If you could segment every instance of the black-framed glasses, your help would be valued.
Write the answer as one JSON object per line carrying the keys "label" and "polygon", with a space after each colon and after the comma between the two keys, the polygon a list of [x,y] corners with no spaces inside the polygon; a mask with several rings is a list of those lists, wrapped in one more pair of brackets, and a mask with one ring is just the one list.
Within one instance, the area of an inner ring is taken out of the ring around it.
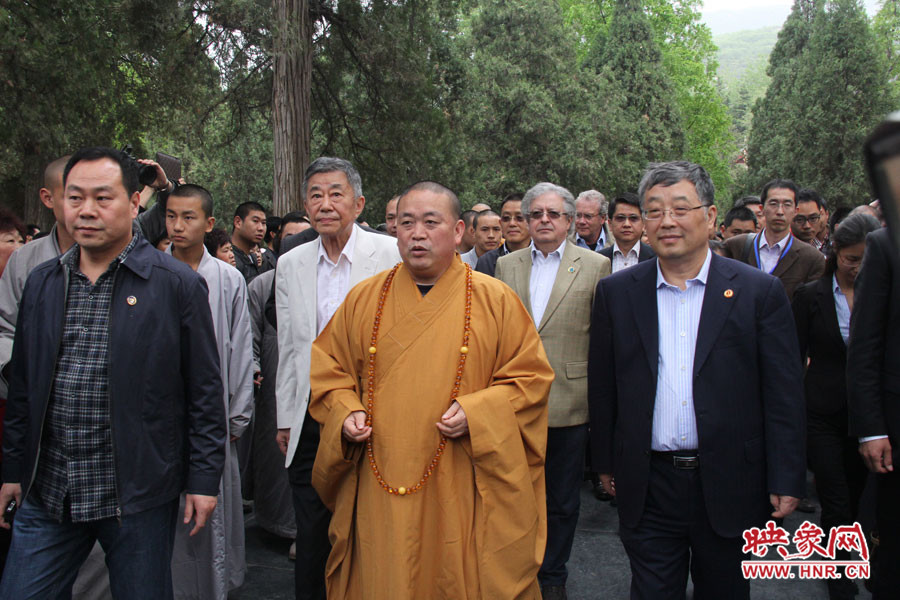
{"label": "black-framed glasses", "polygon": [[613,217],[613,221],[617,223],[623,224],[627,221],[635,224],[641,221],[641,217],[638,215],[628,215],[620,214]]}
{"label": "black-framed glasses", "polygon": [[821,215],[816,213],[807,216],[803,215],[798,215],[793,218],[793,223],[799,226],[806,225],[807,221],[811,224],[815,224],[820,221]]}
{"label": "black-framed glasses", "polygon": [[692,211],[709,207],[706,205],[693,206],[695,207],[678,206],[671,209],[663,209],[655,208],[643,211],[644,218],[649,221],[654,221],[661,220],[666,213],[670,214],[674,220],[682,220],[687,218]]}
{"label": "black-framed glasses", "polygon": [[546,214],[550,220],[558,220],[565,214],[554,210],[536,210],[530,212],[527,217],[531,220],[539,220]]}

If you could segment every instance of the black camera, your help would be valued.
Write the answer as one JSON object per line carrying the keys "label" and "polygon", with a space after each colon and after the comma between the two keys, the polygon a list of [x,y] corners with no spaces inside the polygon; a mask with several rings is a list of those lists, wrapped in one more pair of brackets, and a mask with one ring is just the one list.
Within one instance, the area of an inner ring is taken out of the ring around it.
{"label": "black camera", "polygon": [[157,180],[157,173],[155,167],[138,163],[133,151],[133,147],[129,144],[127,144],[122,148],[122,152],[129,156],[134,161],[139,169],[139,181],[142,186],[150,186]]}

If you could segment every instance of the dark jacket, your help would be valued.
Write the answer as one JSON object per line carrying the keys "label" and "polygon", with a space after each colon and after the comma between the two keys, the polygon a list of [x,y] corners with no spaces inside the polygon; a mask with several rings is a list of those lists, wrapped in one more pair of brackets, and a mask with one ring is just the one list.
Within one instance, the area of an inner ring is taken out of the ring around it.
{"label": "dark jacket", "polygon": [[846,411],[847,402],[845,373],[847,362],[846,346],[840,332],[835,305],[832,274],[798,287],[792,305],[798,335],[800,355],[804,365],[809,357],[809,363],[804,380],[807,411],[823,415],[831,415]]}
{"label": "dark jacket", "polygon": [[495,276],[496,266],[497,260],[501,257],[509,254],[509,251],[505,243],[493,250],[487,252],[478,258],[476,265],[474,270],[483,273],[487,274],[493,277]]}
{"label": "dark jacket", "polygon": [[244,252],[236,246],[232,245],[232,249],[235,260],[235,266],[245,279],[248,284],[259,275],[275,268],[277,257],[273,251],[267,248],[263,249],[261,265],[257,265],[253,258]]}
{"label": "dark jacket", "polygon": [[[771,511],[769,493],[801,497],[805,494],[806,461],[805,442],[806,421],[801,384],[802,372],[791,309],[782,285],[766,273],[713,254],[702,304],[693,363],[693,395],[699,446],[699,473],[709,521],[714,531],[722,537],[739,537],[747,527],[763,527]],[[602,279],[597,286],[591,323],[588,380],[592,456],[595,470],[615,475],[620,521],[626,527],[636,527],[643,517],[650,473],[652,429],[659,365],[659,332],[657,302],[657,260],[649,260]]]}
{"label": "dark jacket", "polygon": [[855,283],[854,300],[851,322],[847,372],[850,434],[859,437],[889,435],[895,466],[900,460],[900,260],[886,228],[868,234],[863,262]]}
{"label": "dark jacket", "polygon": [[[181,492],[215,496],[218,492],[225,459],[226,419],[213,324],[205,281],[186,265],[153,248],[142,236],[116,272],[109,318],[109,384],[110,416],[119,508],[126,515],[153,508],[178,497]],[[63,330],[69,271],[59,257],[38,265],[28,279],[23,292],[16,329],[3,444],[3,482],[19,482],[26,496],[32,483]]]}

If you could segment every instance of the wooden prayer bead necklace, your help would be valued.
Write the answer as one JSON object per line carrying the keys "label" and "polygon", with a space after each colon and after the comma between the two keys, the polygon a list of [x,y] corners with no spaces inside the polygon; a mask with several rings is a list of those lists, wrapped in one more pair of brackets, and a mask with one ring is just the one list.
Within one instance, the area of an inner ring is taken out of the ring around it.
{"label": "wooden prayer bead necklace", "polygon": [[[375,361],[377,350],[377,338],[385,301],[394,277],[401,265],[397,264],[389,273],[382,288],[375,316],[371,338],[371,344],[368,350],[369,356],[368,363],[366,425],[371,427],[373,420],[375,376]],[[366,441],[367,454],[374,475],[377,481],[386,492],[393,495],[404,496],[420,491],[437,466],[443,454],[447,441],[446,436],[442,434],[437,450],[419,481],[411,487],[392,487],[383,478],[377,466],[373,449],[372,434]],[[467,355],[470,330],[472,286],[472,267],[464,263],[466,275],[465,315],[463,337],[463,343],[457,368],[455,382],[450,397],[451,406],[458,396]]]}

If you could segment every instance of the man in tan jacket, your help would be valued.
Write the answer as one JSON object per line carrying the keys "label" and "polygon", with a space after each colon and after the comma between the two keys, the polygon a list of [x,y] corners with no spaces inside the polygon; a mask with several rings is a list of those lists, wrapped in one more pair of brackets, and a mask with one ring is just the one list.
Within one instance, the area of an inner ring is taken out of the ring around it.
{"label": "man in tan jacket", "polygon": [[551,183],[539,183],[526,193],[521,204],[528,223],[533,245],[498,258],[495,276],[509,285],[518,295],[533,319],[555,374],[549,397],[549,425],[545,471],[547,495],[548,531],[546,553],[538,575],[544,600],[566,597],[566,564],[571,551],[579,510],[583,460],[588,433],[587,370],[591,309],[594,293],[599,280],[612,272],[609,259],[589,250],[578,247],[566,239],[574,219],[575,201],[570,191]]}

